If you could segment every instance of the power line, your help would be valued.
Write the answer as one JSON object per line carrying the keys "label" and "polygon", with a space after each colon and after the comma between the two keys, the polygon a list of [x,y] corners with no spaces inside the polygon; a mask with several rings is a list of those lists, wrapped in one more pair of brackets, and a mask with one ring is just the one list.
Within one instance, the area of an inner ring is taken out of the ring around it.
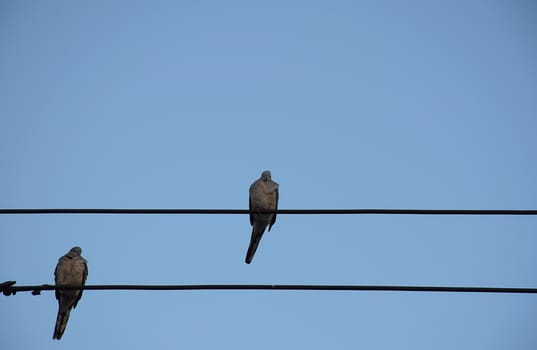
{"label": "power line", "polygon": [[[257,212],[284,214],[313,214],[317,215],[322,214],[371,214],[394,215],[537,215],[537,210],[529,210],[525,209],[519,210],[493,209],[398,209],[280,209],[276,210],[259,211]],[[160,215],[167,214],[250,214],[250,211],[246,209],[124,209],[118,208],[114,209],[110,208],[106,209],[74,208],[67,209],[47,208],[32,208],[28,209],[0,209],[0,214],[134,214],[138,215],[145,214],[156,214]]]}
{"label": "power line", "polygon": [[33,295],[38,295],[43,291],[50,291],[58,289],[67,289],[72,290],[76,289],[91,290],[137,290],[160,291],[195,290],[276,290],[299,291],[364,291],[387,292],[433,292],[456,293],[500,293],[537,294],[537,288],[487,287],[465,287],[435,286],[400,286],[378,285],[273,285],[269,284],[261,285],[222,284],[208,285],[87,285],[82,288],[75,286],[67,286],[57,287],[53,285],[14,286],[14,281],[10,281],[0,284],[0,289],[5,296],[13,295],[18,292],[27,292],[31,291]]}

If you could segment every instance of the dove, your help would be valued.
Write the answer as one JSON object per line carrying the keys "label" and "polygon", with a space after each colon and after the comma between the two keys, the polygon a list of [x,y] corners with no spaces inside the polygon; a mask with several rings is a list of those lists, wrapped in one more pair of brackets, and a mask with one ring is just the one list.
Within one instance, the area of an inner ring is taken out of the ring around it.
{"label": "dove", "polygon": [[250,186],[249,193],[250,224],[252,225],[252,232],[250,241],[245,260],[246,264],[250,264],[256,251],[263,234],[268,225],[268,231],[270,231],[276,219],[276,213],[261,213],[258,211],[277,210],[278,206],[279,192],[279,184],[271,180],[271,172],[267,170],[262,173],[261,177]]}
{"label": "dove", "polygon": [[[81,255],[82,249],[78,246],[71,248],[69,252],[60,258],[55,270],[55,282],[56,286],[84,286],[88,274],[87,261]],[[82,295],[83,290],[58,290],[57,288],[55,293],[59,306],[54,332],[53,339],[60,340],[64,332],[72,309],[76,307]]]}

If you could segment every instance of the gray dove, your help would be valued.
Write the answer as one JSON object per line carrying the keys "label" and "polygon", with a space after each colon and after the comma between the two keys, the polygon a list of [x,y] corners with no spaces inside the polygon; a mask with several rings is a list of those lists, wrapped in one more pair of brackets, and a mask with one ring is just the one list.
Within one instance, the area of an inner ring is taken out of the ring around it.
{"label": "gray dove", "polygon": [[279,192],[279,184],[271,180],[271,172],[267,170],[262,173],[261,177],[250,186],[249,193],[250,224],[253,225],[250,243],[247,252],[245,260],[246,264],[250,264],[257,249],[258,245],[267,226],[269,232],[276,219],[276,213],[261,213],[255,211],[277,210],[278,206]]}
{"label": "gray dove", "polygon": [[[82,248],[75,246],[69,252],[60,258],[55,270],[55,282],[56,286],[84,286],[88,274],[87,261],[81,256]],[[54,332],[53,339],[60,340],[65,330],[71,310],[76,307],[82,295],[83,290],[60,290],[56,289],[55,293],[59,306]]]}

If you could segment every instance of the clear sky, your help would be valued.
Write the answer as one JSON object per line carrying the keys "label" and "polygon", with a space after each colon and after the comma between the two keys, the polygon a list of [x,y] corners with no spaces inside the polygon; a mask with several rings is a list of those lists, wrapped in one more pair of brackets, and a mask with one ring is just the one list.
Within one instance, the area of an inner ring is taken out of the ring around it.
{"label": "clear sky", "polygon": [[[248,208],[248,186],[267,168],[280,185],[280,209],[367,208],[476,209],[537,209],[537,174],[537,6],[531,1],[96,1],[3,1],[0,6],[0,208]],[[88,284],[359,284],[518,287],[537,287],[537,217],[520,217],[279,215],[271,232],[265,234],[251,266],[243,263],[252,228],[246,215],[129,215],[1,215],[0,220],[0,280],[16,280],[19,285],[51,283],[57,259],[75,245],[81,246],[89,265]],[[537,295],[353,292],[188,291],[164,292],[85,291],[60,343],[51,339],[58,305],[52,292],[0,297],[0,349],[275,349],[537,349]]]}

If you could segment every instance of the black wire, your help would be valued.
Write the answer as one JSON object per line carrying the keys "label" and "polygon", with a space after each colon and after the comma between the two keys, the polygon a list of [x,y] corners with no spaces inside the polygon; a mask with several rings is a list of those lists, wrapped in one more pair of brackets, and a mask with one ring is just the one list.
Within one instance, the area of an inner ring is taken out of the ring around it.
{"label": "black wire", "polygon": [[148,290],[152,291],[187,290],[276,290],[343,291],[373,291],[396,292],[434,292],[457,293],[514,293],[537,294],[537,288],[485,287],[460,287],[438,286],[399,286],[365,285],[242,285],[238,284],[234,285],[156,285],[87,285],[82,288],[74,286],[67,286],[57,287],[53,285],[13,286],[14,282],[10,281],[0,285],[0,287],[4,295],[10,295],[20,292],[26,292],[31,291],[33,295],[38,295],[42,291],[49,291],[59,289],[67,289],[72,290],[76,289],[91,290]]}
{"label": "black wire", "polygon": [[[272,211],[262,211],[265,213],[290,214],[386,214],[413,215],[537,215],[537,210],[516,210],[494,209],[485,210],[477,209],[460,210],[456,209],[280,209]],[[0,209],[0,214],[248,214],[251,212],[246,209],[87,209],[73,208],[69,209],[43,208],[35,208],[31,209]]]}

